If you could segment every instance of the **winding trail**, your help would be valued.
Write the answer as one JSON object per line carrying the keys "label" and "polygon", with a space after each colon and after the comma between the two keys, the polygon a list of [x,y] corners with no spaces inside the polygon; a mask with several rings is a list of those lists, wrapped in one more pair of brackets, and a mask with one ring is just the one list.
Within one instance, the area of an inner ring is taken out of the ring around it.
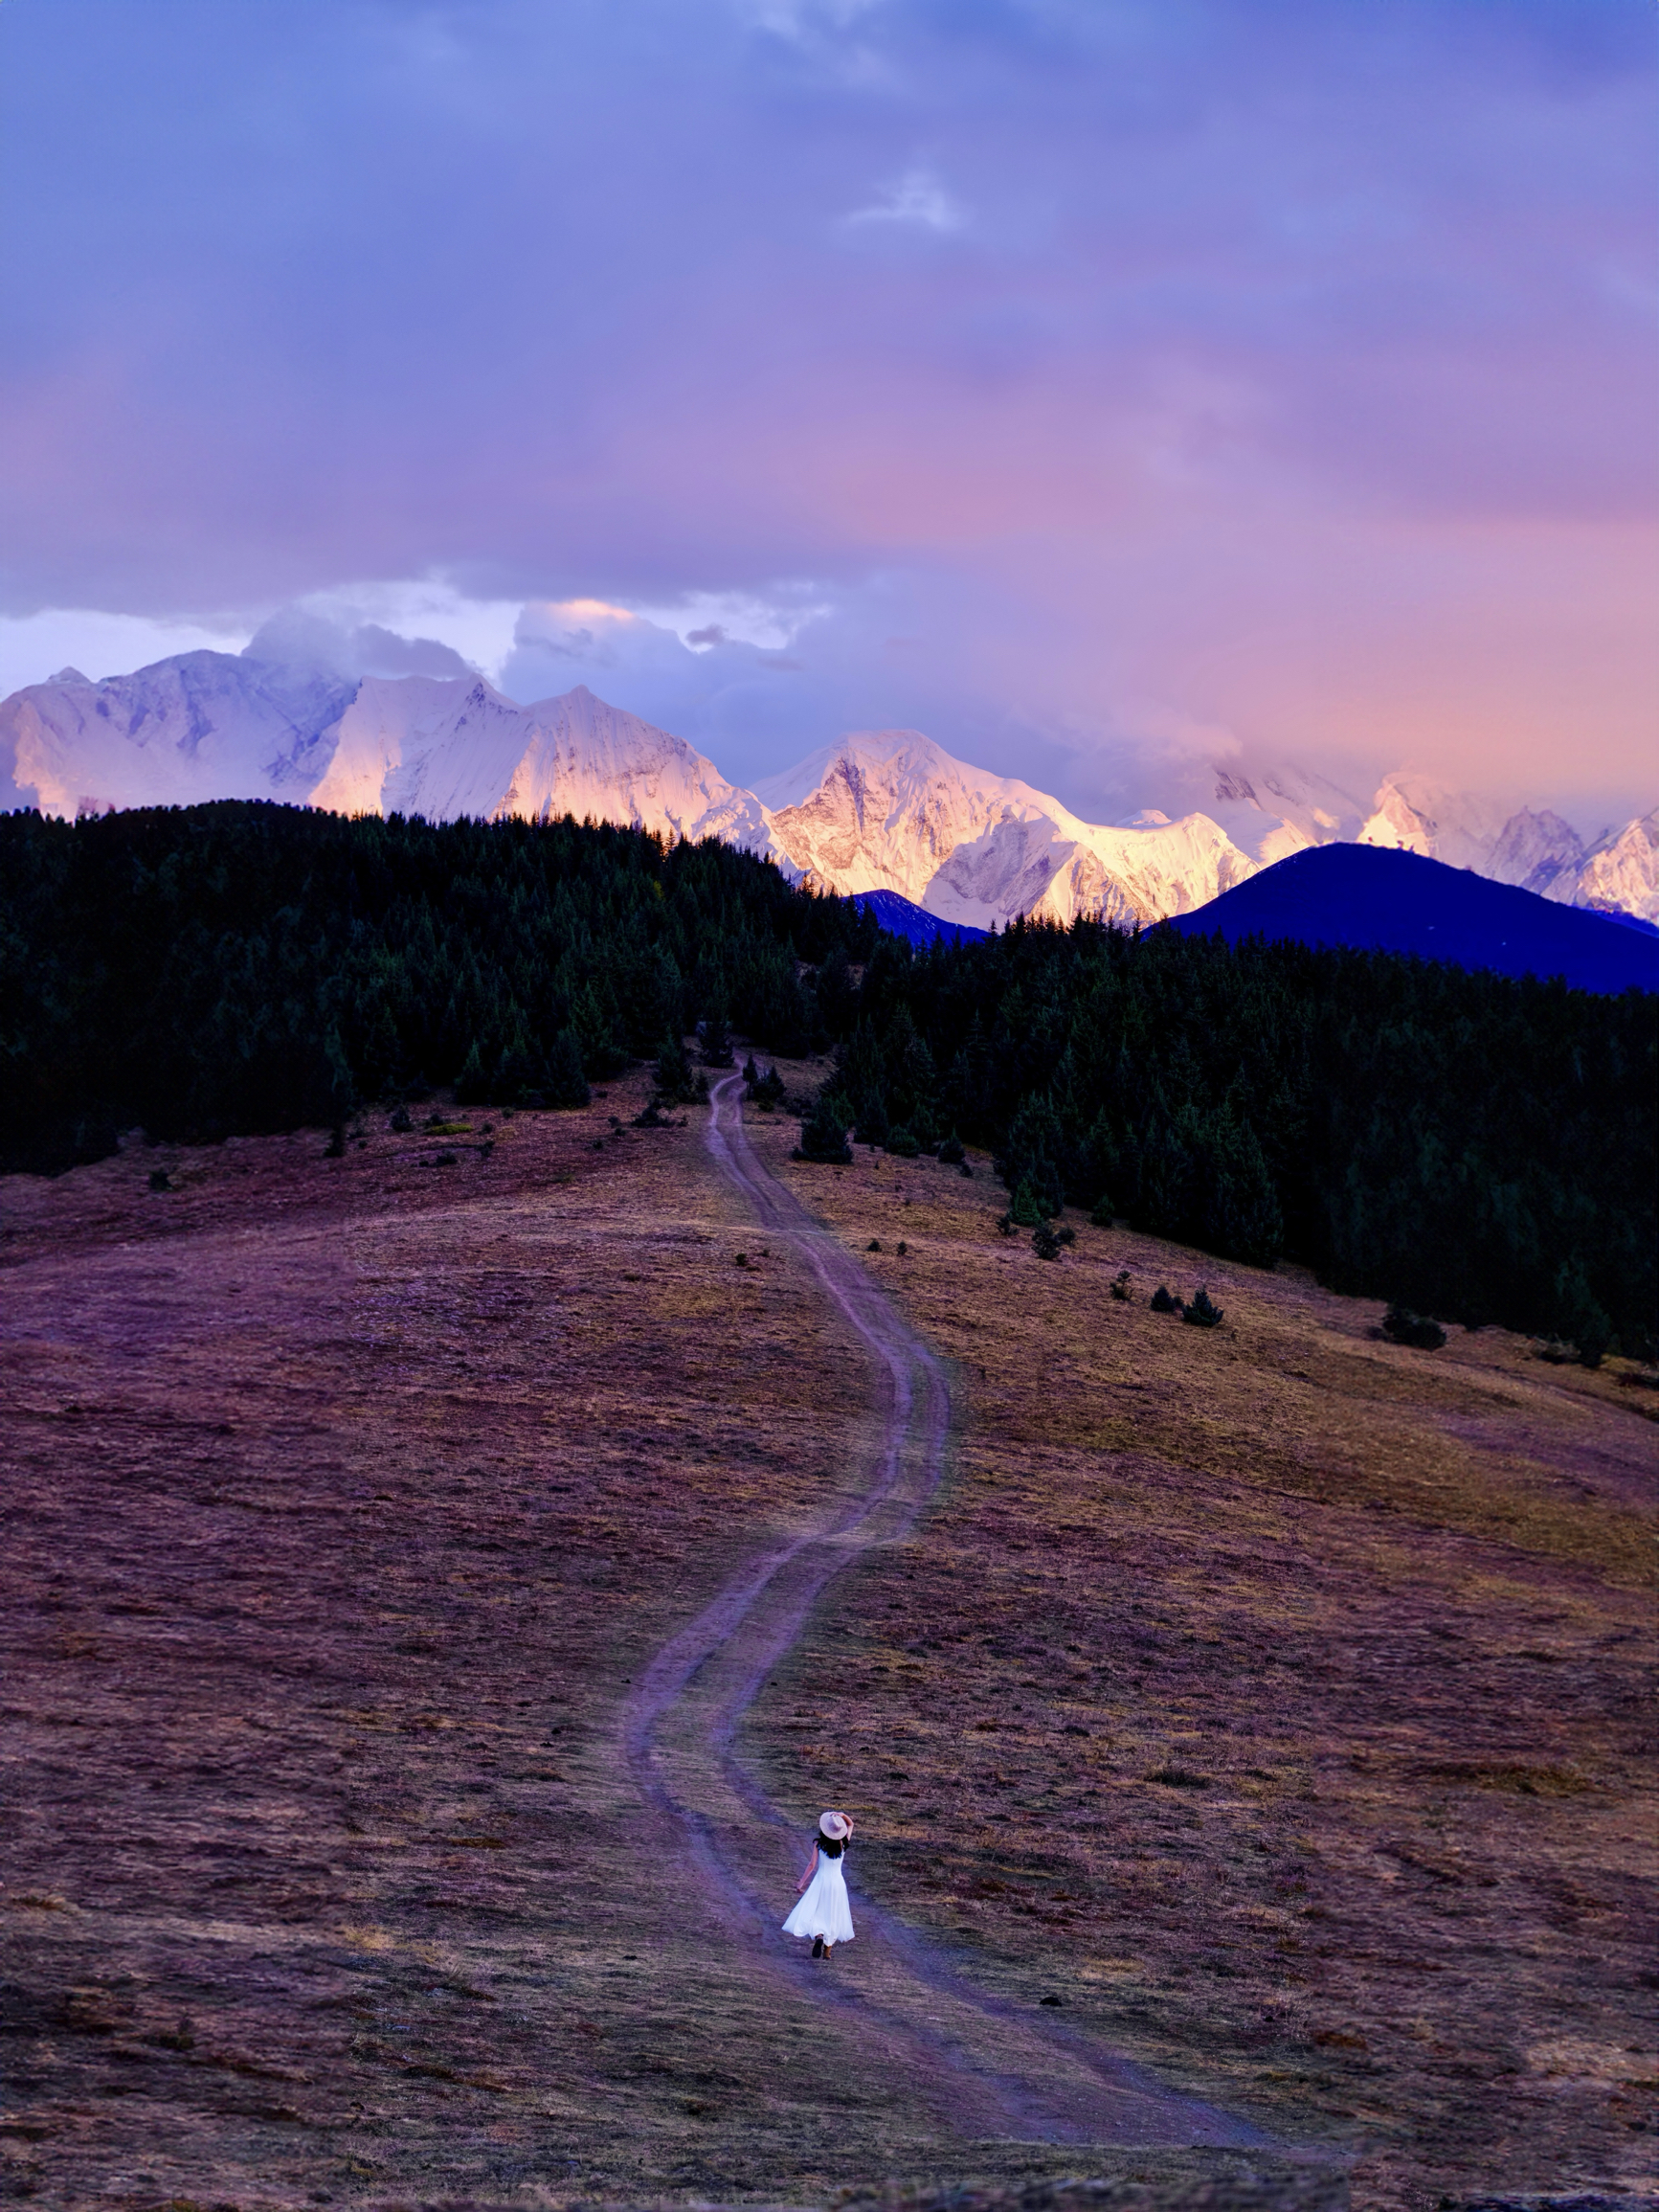
{"label": "winding trail", "polygon": [[874,1386],[872,1418],[857,1444],[864,1478],[852,1503],[745,1569],[655,1657],[623,1711],[625,1757],[666,1848],[692,1851],[706,1875],[726,1937],[751,1956],[755,1972],[811,1991],[815,2004],[836,2008],[846,2027],[887,2052],[948,2131],[971,2137],[1136,2146],[1271,2147],[1271,2139],[1243,2121],[1177,2092],[1090,2036],[982,1990],[942,1946],[862,1895],[855,1900],[861,1941],[826,1973],[779,1930],[800,1858],[799,1822],[787,1818],[735,1757],[735,1732],[772,1671],[797,1639],[811,1608],[833,1577],[873,1546],[904,1538],[939,1484],[951,1430],[951,1399],[943,1367],[864,1269],[760,1162],[742,1125],[741,1077],[729,1074],[714,1086],[706,1139],[715,1165],[769,1236],[789,1244],[867,1349]]}

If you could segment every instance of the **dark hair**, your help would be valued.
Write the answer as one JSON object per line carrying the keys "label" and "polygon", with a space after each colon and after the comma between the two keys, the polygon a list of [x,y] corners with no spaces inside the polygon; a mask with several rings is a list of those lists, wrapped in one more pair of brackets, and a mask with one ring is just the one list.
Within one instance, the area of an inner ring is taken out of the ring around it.
{"label": "dark hair", "polygon": [[841,1855],[845,1846],[845,1839],[838,1840],[827,1837],[819,1830],[814,1835],[817,1847],[821,1854],[830,1858],[836,1858]]}

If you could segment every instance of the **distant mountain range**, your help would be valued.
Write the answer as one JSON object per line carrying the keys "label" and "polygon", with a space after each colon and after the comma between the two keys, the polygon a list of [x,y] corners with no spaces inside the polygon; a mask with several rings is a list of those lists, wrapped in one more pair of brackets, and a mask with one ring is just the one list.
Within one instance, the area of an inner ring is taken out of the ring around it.
{"label": "distant mountain range", "polygon": [[1520,886],[1499,883],[1415,853],[1353,844],[1304,849],[1224,893],[1200,913],[1173,917],[1158,927],[1193,937],[1218,932],[1233,944],[1248,937],[1408,954],[1512,976],[1562,977],[1574,988],[1615,993],[1631,987],[1659,992],[1659,927],[1629,915],[1565,907]]}
{"label": "distant mountain range", "polygon": [[891,892],[941,922],[985,930],[1025,914],[1065,922],[1084,914],[1129,925],[1194,912],[1296,851],[1340,842],[1391,847],[1447,862],[1561,903],[1659,918],[1659,810],[1587,844],[1556,814],[1505,810],[1401,773],[1387,777],[1368,806],[1306,769],[1218,767],[1211,808],[1174,821],[1153,810],[1114,825],[1090,824],[1028,784],[970,768],[913,730],[853,734],[751,790],[734,785],[690,745],[580,688],[521,707],[477,677],[347,678],[251,654],[194,652],[95,684],[70,668],[0,703],[0,802],[59,814],[242,797],[308,804],[342,812],[610,820],[675,837],[717,837],[773,859],[790,876],[845,894]]}

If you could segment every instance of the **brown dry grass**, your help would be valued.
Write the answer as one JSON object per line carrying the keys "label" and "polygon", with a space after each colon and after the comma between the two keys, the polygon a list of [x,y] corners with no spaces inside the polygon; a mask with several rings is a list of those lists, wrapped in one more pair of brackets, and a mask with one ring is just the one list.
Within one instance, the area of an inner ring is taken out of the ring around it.
{"label": "brown dry grass", "polygon": [[[1655,1426],[1619,1375],[1546,1366],[1502,1332],[1460,1333],[1436,1356],[1378,1341],[1379,1307],[1077,1220],[1077,1244],[1056,1264],[995,1227],[1006,1196],[989,1178],[860,1153],[849,1170],[791,1165],[782,1130],[766,1140],[776,1167],[862,1251],[927,1337],[957,1363],[965,1417],[954,1483],[917,1542],[838,1586],[774,1703],[755,1717],[751,1750],[778,1782],[807,1756],[883,1840],[864,1852],[864,1876],[975,1957],[991,1986],[1051,1998],[1177,2080],[1276,2126],[1355,2144],[1359,2201],[1424,2205],[1455,2189],[1535,2190],[1654,2178],[1652,1599]],[[1159,1281],[1184,1296],[1205,1282],[1227,1314],[1213,1332],[1147,1310]],[[1111,1299],[1110,1279],[1127,1266],[1135,1302]]]}
{"label": "brown dry grass", "polygon": [[[707,1170],[698,1129],[611,1135],[638,1083],[580,1115],[496,1118],[494,1154],[386,1133],[328,1162],[317,1135],[123,1157],[51,1184],[0,1185],[6,1542],[0,1563],[8,1806],[0,1835],[13,2105],[0,2125],[7,2187],[41,2205],[384,2201],[398,2194],[814,2197],[871,2178],[1219,2172],[1216,2158],[1097,2156],[948,2138],[922,2088],[727,1948],[642,1839],[615,1714],[641,1661],[749,1556],[801,1524],[840,1483],[865,1401],[863,1366],[802,1275],[737,1216]],[[761,1140],[876,1268],[961,1375],[964,1438],[951,1489],[914,1541],[855,1569],[757,1711],[751,1745],[779,1796],[861,1812],[860,1880],[957,1946],[989,1988],[1062,2003],[1194,2088],[1292,2133],[1364,2141],[1367,2201],[1429,2204],[1443,2188],[1636,2178],[1650,2166],[1637,2130],[1641,1707],[1645,1492],[1654,1437],[1612,1380],[1541,1366],[1491,1333],[1431,1359],[1370,1342],[1371,1310],[1290,1279],[1207,1268],[1229,1322],[1209,1336],[1106,1298],[1115,1267],[1190,1286],[1190,1256],[1090,1229],[1059,1267],[996,1236],[1000,1193],[927,1162],[793,1170],[781,1121]]]}
{"label": "brown dry grass", "polygon": [[55,1182],[0,1185],[0,1469],[8,1510],[0,1564],[0,1702],[9,1786],[0,1820],[0,2021],[11,2102],[0,2120],[0,2193],[38,2204],[279,2206],[466,2192],[500,2202],[591,2193],[815,2196],[878,2176],[917,2183],[1066,2169],[1076,2157],[1036,2145],[961,2142],[877,2039],[828,2034],[811,1998],[755,1974],[681,1865],[657,1857],[617,1744],[617,1712],[642,1662],[750,1557],[814,1518],[857,1475],[846,1451],[866,1411],[864,1366],[805,1279],[732,1211],[690,1127],[616,1134],[644,1095],[642,1078],[578,1115],[468,1117],[488,1157],[460,1139],[393,1138],[379,1116],[337,1162],[315,1132],[190,1152],[140,1149]]}

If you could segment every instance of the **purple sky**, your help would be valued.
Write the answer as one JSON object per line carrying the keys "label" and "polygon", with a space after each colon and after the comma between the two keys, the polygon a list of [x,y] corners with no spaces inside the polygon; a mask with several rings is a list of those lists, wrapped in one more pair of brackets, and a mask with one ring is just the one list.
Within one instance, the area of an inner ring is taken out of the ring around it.
{"label": "purple sky", "polygon": [[1659,350],[1656,16],[1646,0],[7,0],[1,9],[0,680],[7,688],[77,659],[95,676],[213,635],[235,643],[287,600],[450,641],[525,697],[582,682],[699,741],[733,776],[760,776],[853,725],[915,722],[966,757],[1037,781],[1096,817],[1175,791],[1185,762],[1300,756],[1352,780],[1409,761],[1458,780],[1608,809],[1654,801]]}

